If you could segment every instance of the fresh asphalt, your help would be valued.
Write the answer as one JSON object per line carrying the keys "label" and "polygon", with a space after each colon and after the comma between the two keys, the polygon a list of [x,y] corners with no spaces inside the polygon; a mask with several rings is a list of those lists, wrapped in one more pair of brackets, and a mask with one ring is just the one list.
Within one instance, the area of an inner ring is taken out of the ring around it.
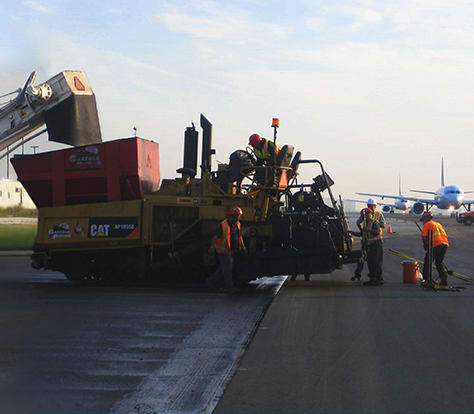
{"label": "fresh asphalt", "polygon": [[284,279],[260,280],[255,289],[241,295],[231,295],[194,288],[165,288],[130,286],[98,286],[73,284],[60,273],[40,272],[31,269],[29,257],[22,252],[0,254],[0,413],[92,413],[211,412],[217,403],[253,333]]}
{"label": "fresh asphalt", "polygon": [[[426,291],[416,285],[402,284],[401,258],[385,253],[384,276],[386,283],[381,287],[365,287],[349,281],[353,267],[324,276],[313,276],[311,281],[298,280],[294,282],[287,281],[270,307],[236,373],[214,413],[474,413],[474,305],[473,286],[457,279],[449,278],[451,284],[465,288],[457,292],[440,292]],[[455,271],[473,276],[474,226],[466,227],[450,219],[442,219],[452,242],[445,262]],[[413,221],[399,220],[386,216],[395,234],[387,236],[384,246],[385,252],[391,248],[422,259],[424,254],[420,239],[420,234]]]}

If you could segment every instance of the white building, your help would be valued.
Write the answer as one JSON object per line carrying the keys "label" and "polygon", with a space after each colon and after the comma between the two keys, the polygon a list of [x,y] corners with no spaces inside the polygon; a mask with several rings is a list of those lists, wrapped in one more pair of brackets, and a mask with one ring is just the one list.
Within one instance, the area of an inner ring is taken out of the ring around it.
{"label": "white building", "polygon": [[0,179],[0,208],[4,208],[9,207],[18,206],[29,209],[37,208],[34,203],[22,185],[19,181],[6,179]]}

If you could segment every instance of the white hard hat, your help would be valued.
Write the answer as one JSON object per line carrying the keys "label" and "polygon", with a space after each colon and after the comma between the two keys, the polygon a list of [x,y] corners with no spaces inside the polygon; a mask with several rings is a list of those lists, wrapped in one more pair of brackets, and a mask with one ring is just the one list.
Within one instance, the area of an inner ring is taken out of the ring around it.
{"label": "white hard hat", "polygon": [[367,205],[375,205],[377,204],[375,200],[376,199],[370,198],[367,200]]}

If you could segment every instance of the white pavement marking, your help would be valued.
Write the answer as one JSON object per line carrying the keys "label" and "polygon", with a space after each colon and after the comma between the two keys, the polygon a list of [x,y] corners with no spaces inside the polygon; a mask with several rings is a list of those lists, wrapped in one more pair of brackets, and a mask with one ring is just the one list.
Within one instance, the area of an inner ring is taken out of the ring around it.
{"label": "white pavement marking", "polygon": [[[223,296],[224,305],[209,314],[202,322],[197,330],[184,340],[177,352],[172,355],[165,366],[145,378],[134,392],[115,404],[111,409],[112,413],[150,412],[171,413],[212,413],[222,395],[226,386],[235,370],[237,361],[241,358],[256,326],[261,319],[270,302],[270,298],[266,296],[257,301],[253,298],[247,298],[243,295]],[[262,278],[254,282],[261,289],[272,289],[275,296],[286,279],[286,275],[272,278]]]}

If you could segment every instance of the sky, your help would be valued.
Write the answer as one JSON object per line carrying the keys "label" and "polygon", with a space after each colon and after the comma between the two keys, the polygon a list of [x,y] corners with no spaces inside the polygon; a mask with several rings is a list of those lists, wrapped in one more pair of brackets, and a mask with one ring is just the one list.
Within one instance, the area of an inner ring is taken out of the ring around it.
{"label": "sky", "polygon": [[[2,34],[0,38],[0,95],[21,87],[32,70],[38,71],[38,81],[42,82],[64,70],[84,70],[96,95],[103,138],[107,140],[132,136],[135,125],[139,136],[160,143],[161,178],[174,178],[183,158],[183,132],[193,122],[198,125],[201,112],[212,122],[214,131],[214,170],[218,162],[227,162],[230,153],[247,145],[249,134],[256,133],[272,138],[271,119],[280,118],[279,145],[291,144],[307,158],[319,158],[335,182],[334,193],[353,199],[355,191],[398,194],[398,177],[400,173],[405,194],[410,189],[436,190],[440,185],[440,163],[444,156],[446,184],[459,184],[465,191],[474,190],[473,145],[474,117],[474,2],[467,0],[310,0],[275,1],[259,0],[225,1],[192,0],[166,1],[138,0],[134,1],[0,0],[2,11]],[[52,143],[44,136],[31,143],[43,151],[63,147]],[[300,171],[302,180],[308,181],[320,172],[306,164]],[[5,160],[0,165],[0,176],[6,176]]]}

